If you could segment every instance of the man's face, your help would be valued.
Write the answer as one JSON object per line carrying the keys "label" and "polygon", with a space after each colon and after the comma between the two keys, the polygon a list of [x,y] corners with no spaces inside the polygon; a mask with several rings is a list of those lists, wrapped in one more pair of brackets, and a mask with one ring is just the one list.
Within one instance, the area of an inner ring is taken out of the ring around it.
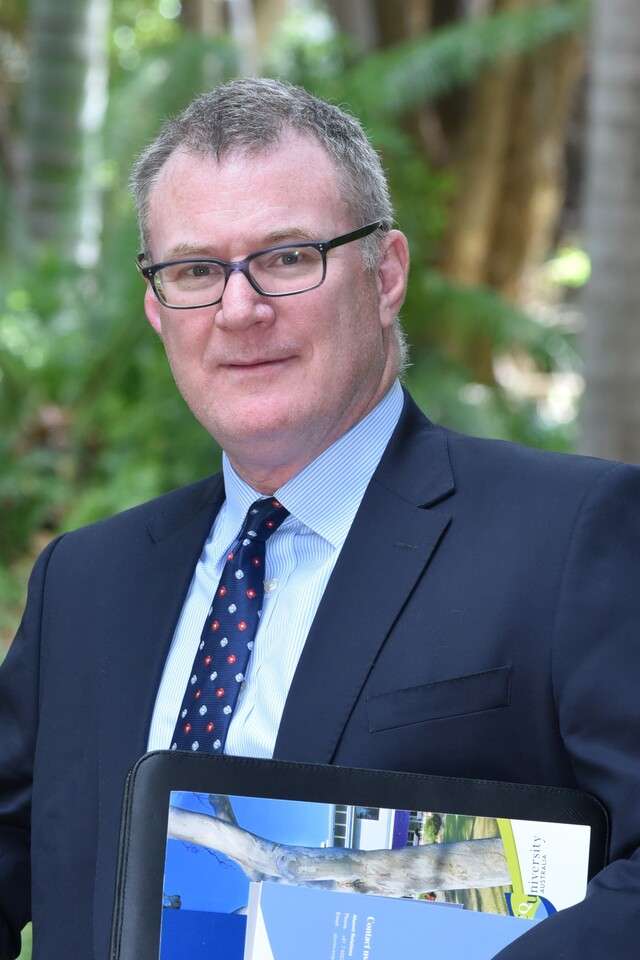
{"label": "man's face", "polygon": [[[268,476],[281,483],[304,466],[371,409],[391,383],[396,371],[396,353],[391,328],[404,291],[403,237],[395,231],[385,237],[385,254],[379,271],[365,271],[358,241],[329,251],[325,281],[319,288],[292,296],[271,299],[256,293],[242,274],[232,273],[220,304],[191,310],[173,310],[160,305],[149,288],[144,303],[149,321],[162,338],[177,385],[195,416],[223,447],[241,474],[251,481],[269,486]],[[318,143],[291,134],[269,153],[256,156],[234,155],[221,162],[180,151],[169,158],[151,192],[149,216],[150,254],[154,262],[192,256],[234,260],[271,245],[308,240],[326,240],[358,228],[340,194],[333,163]]]}

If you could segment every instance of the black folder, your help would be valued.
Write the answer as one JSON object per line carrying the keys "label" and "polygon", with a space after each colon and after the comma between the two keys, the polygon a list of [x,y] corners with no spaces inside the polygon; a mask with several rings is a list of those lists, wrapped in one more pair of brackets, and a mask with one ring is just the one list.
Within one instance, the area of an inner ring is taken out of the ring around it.
{"label": "black folder", "polygon": [[432,811],[477,817],[500,818],[584,826],[589,828],[588,874],[590,878],[607,864],[608,826],[606,811],[597,799],[579,791],[564,788],[321,765],[292,763],[239,757],[222,757],[166,751],[145,754],[133,767],[127,779],[124,798],[110,952],[110,960],[158,960],[163,902],[163,884],[171,792],[345,805],[363,810],[380,808],[409,811]]}

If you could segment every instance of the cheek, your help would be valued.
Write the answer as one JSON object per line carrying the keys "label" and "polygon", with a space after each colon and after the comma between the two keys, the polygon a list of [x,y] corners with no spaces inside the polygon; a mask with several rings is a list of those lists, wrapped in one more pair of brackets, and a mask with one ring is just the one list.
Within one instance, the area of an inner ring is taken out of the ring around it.
{"label": "cheek", "polygon": [[189,317],[187,322],[182,323],[173,321],[163,326],[162,337],[168,360],[174,372],[178,370],[195,375],[206,363],[209,344],[211,326],[209,320]]}

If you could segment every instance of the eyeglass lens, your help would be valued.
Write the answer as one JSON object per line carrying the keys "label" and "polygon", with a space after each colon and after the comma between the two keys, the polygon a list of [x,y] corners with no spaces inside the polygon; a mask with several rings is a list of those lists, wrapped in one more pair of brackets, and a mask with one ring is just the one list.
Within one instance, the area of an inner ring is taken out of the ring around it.
{"label": "eyeglass lens", "polygon": [[[250,259],[247,268],[253,280],[264,295],[278,295],[299,293],[317,286],[323,279],[323,256],[315,247],[293,246],[265,252]],[[156,272],[155,277],[156,288],[165,305],[179,307],[192,307],[203,306],[216,301],[222,296],[225,284],[225,268],[218,264],[205,261],[190,261],[167,265]]]}

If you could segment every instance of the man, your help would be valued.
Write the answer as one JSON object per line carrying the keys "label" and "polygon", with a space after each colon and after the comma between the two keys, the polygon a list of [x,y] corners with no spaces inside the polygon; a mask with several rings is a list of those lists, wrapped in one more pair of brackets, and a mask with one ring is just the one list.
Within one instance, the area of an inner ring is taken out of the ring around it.
{"label": "man", "polygon": [[164,345],[178,387],[196,417],[225,450],[224,473],[51,543],[35,567],[23,625],[0,674],[0,720],[3,732],[0,795],[0,957],[15,955],[19,928],[29,918],[29,846],[36,949],[43,957],[107,957],[122,789],[127,769],[145,749],[176,748],[577,787],[595,793],[610,810],[613,863],[594,880],[589,900],[541,925],[503,952],[504,959],[633,957],[640,934],[640,708],[639,703],[640,625],[640,470],[619,464],[533,452],[513,445],[459,436],[429,424],[397,383],[404,350],[396,318],[404,296],[408,259],[406,239],[395,229],[381,165],[355,120],[295,88],[268,80],[242,80],[200,98],[166,128],[137,162],[133,182],[141,221],[146,315]]}

